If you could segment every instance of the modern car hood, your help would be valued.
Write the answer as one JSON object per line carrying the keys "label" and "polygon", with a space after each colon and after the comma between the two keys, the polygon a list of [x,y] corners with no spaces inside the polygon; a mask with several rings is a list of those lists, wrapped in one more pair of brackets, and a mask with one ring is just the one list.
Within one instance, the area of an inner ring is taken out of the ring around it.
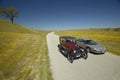
{"label": "modern car hood", "polygon": [[105,50],[107,49],[103,46],[99,44],[95,44],[97,45],[89,45],[90,47],[96,49],[101,50]]}

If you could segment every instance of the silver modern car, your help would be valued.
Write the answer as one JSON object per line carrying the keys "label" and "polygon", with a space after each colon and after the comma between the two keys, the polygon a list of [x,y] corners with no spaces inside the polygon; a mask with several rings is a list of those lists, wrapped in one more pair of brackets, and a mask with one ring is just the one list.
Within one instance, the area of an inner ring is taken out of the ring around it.
{"label": "silver modern car", "polygon": [[106,48],[102,45],[98,44],[92,40],[88,39],[79,39],[76,41],[78,46],[84,49],[86,49],[87,52],[90,53],[88,52],[99,54],[104,54],[106,50]]}

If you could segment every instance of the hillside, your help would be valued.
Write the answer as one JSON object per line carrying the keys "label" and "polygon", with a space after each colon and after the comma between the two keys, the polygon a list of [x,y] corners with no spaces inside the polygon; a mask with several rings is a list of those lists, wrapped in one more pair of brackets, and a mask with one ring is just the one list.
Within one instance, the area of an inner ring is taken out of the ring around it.
{"label": "hillside", "polygon": [[46,41],[46,36],[47,32],[46,31],[38,30],[40,31],[30,29],[16,24],[12,24],[6,21],[2,20],[0,20],[0,80],[52,80],[51,74],[49,61],[48,52]]}
{"label": "hillside", "polygon": [[4,20],[0,19],[0,32],[7,32],[20,33],[38,33],[36,31],[29,28],[27,28],[23,26],[17,24],[13,24]]}

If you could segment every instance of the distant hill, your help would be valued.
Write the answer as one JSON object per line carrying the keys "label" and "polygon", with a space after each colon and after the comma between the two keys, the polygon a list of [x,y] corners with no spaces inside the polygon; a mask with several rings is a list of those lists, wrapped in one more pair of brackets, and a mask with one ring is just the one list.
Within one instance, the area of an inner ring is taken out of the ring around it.
{"label": "distant hill", "polygon": [[115,27],[117,28],[91,28],[88,30],[92,30],[103,31],[116,31],[116,32],[120,31],[120,27]]}
{"label": "distant hill", "polygon": [[37,31],[35,30],[33,30],[29,28],[16,24],[13,24],[7,21],[0,19],[0,32],[7,32],[20,33],[29,33],[34,34],[32,33],[37,33]]}

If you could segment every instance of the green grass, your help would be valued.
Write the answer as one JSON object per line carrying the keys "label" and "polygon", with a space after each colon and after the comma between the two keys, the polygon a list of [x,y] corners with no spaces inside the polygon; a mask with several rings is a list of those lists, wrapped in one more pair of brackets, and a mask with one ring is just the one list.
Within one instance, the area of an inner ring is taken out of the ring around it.
{"label": "green grass", "polygon": [[116,31],[116,29],[108,29],[110,30],[106,29],[93,29],[79,30],[75,30],[61,31],[55,33],[59,35],[64,35],[73,36],[79,38],[88,38],[93,40],[97,42],[98,43],[102,44],[103,45],[107,48],[107,51],[120,56],[120,49],[119,51],[120,47],[120,32],[119,27]]}
{"label": "green grass", "polygon": [[[50,68],[48,52],[46,41],[46,34],[49,32],[43,31],[37,31],[30,29],[22,27],[21,28],[17,28],[16,23],[15,25],[10,23],[5,22],[5,24],[2,23],[0,23],[0,27],[1,27],[1,24],[6,28],[6,25],[9,24],[12,26],[9,26],[14,28],[11,30],[11,29],[4,30],[0,28],[0,62],[0,80],[53,80],[52,78],[52,74],[50,70]],[[12,31],[12,30],[14,29],[15,31],[16,32]]]}

